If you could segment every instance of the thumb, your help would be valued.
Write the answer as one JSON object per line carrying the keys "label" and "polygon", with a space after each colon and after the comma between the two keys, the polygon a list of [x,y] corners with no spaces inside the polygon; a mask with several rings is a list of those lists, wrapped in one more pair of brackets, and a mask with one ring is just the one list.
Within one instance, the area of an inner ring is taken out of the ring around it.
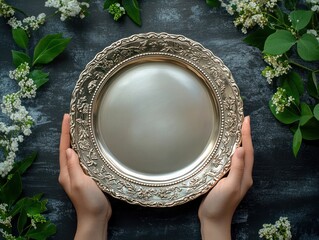
{"label": "thumb", "polygon": [[83,173],[83,171],[80,165],[78,156],[73,149],[69,148],[66,151],[67,161],[67,165],[71,183],[73,182],[77,182],[81,180]]}
{"label": "thumb", "polygon": [[245,167],[244,154],[244,150],[242,147],[238,147],[240,148],[237,148],[233,156],[232,155],[231,168],[228,177],[232,184],[236,185],[237,184],[241,184],[241,182],[243,175]]}

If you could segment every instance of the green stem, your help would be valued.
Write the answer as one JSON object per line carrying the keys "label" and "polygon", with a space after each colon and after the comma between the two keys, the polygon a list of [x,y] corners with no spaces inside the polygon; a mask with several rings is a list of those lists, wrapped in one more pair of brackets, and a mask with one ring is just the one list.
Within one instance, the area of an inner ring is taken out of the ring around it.
{"label": "green stem", "polygon": [[292,106],[295,106],[295,107],[300,114],[301,112],[301,111],[299,107],[295,102],[296,101],[292,101],[293,105],[290,107],[293,109]]}
{"label": "green stem", "polygon": [[55,11],[55,12],[49,15],[48,14],[46,18],[47,20],[51,18],[52,18],[59,13],[59,11]]}
{"label": "green stem", "polygon": [[291,27],[286,24],[280,21],[278,18],[267,12],[266,13],[267,15],[275,20],[279,23],[281,24],[277,26],[283,25],[282,26],[283,29],[288,29]]}
{"label": "green stem", "polygon": [[290,114],[300,116],[300,110],[299,108],[293,100],[293,104],[287,107],[285,107],[285,111],[289,112]]}
{"label": "green stem", "polygon": [[23,11],[15,7],[10,5],[15,11],[20,13],[27,17],[29,16]]}
{"label": "green stem", "polygon": [[314,70],[298,63],[293,61],[289,60],[289,63],[299,67],[303,69],[307,70],[311,72],[318,72],[319,70]]}

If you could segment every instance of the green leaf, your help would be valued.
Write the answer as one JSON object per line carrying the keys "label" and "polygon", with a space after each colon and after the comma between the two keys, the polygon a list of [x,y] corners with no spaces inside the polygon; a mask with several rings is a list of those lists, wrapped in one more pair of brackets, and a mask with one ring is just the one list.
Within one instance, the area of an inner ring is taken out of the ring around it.
{"label": "green leaf", "polygon": [[25,159],[15,163],[12,172],[17,172],[21,175],[30,167],[36,158],[38,153],[34,152],[29,156],[25,158]]}
{"label": "green leaf", "polygon": [[304,92],[304,85],[303,81],[301,77],[298,73],[294,72],[290,72],[287,76],[288,78],[291,82],[292,85],[293,83],[301,96]]}
{"label": "green leaf", "polygon": [[286,93],[288,96],[292,96],[295,100],[294,102],[298,105],[299,105],[300,99],[300,95],[302,95],[304,91],[303,82],[299,74],[298,74],[294,72],[290,72],[286,77],[282,78],[281,84],[284,89],[286,89]]}
{"label": "green leaf", "polygon": [[296,39],[295,38],[290,31],[284,30],[277,30],[277,31],[269,36],[268,37],[265,42],[264,49],[264,53],[274,55],[278,55],[282,54],[286,52],[296,43]]}
{"label": "green leaf", "polygon": [[315,118],[319,121],[319,104],[317,104],[314,108],[313,113]]}
{"label": "green leaf", "polygon": [[127,15],[131,18],[133,22],[140,26],[141,26],[141,22],[140,11],[137,0],[122,0],[123,6],[126,11]]}
{"label": "green leaf", "polygon": [[292,27],[298,31],[306,27],[309,23],[312,17],[313,13],[312,11],[300,10],[295,10],[297,11],[292,11],[289,16],[290,20],[291,20]]}
{"label": "green leaf", "polygon": [[26,240],[24,237],[20,236],[15,239],[17,240]]}
{"label": "green leaf", "polygon": [[300,125],[302,126],[306,124],[313,116],[313,114],[308,104],[302,102],[300,105],[301,107],[301,112]]}
{"label": "green leaf", "polygon": [[47,200],[42,200],[42,201],[31,199],[29,199],[25,202],[25,206],[24,206],[28,214],[31,214],[29,215],[33,216],[37,214],[43,213],[47,208],[46,209]]}
{"label": "green leaf", "polygon": [[47,199],[41,200],[40,200],[43,194],[38,194],[32,197],[33,198],[27,197],[21,198],[14,206],[10,213],[11,216],[14,216],[20,212],[24,210],[29,214],[32,215],[40,214],[47,210],[46,209]]}
{"label": "green leaf", "polygon": [[315,36],[314,35],[305,33],[307,34],[302,35],[300,39],[297,42],[297,51],[299,55],[303,60],[308,61],[314,61],[319,60],[319,43]]}
{"label": "green leaf", "polygon": [[46,239],[56,233],[56,226],[50,222],[46,222],[44,223],[38,223],[36,229],[32,228],[26,233],[26,236],[29,238],[37,240],[41,240]]}
{"label": "green leaf", "polygon": [[290,79],[284,79],[283,78],[281,87],[285,89],[286,91],[286,93],[288,97],[291,96],[294,98],[294,103],[295,101],[296,105],[299,105],[300,101],[300,98],[298,90],[295,86],[291,81],[288,80]]}
{"label": "green leaf", "polygon": [[316,74],[317,73],[313,72],[308,76],[307,88],[309,95],[317,99],[319,99],[319,90],[317,81]]}
{"label": "green leaf", "polygon": [[20,28],[15,28],[17,29],[12,29],[12,35],[15,42],[18,46],[24,49],[26,49],[28,48],[29,40],[28,36],[25,30]]}
{"label": "green leaf", "polygon": [[104,2],[103,9],[106,10],[110,7],[110,5],[114,4],[115,3],[120,2],[117,0],[105,0]]}
{"label": "green leaf", "polygon": [[20,212],[23,207],[24,203],[26,198],[24,197],[22,198],[21,198],[15,203],[13,207],[9,213],[12,217],[13,217]]}
{"label": "green leaf", "polygon": [[33,197],[34,198],[25,198],[25,200],[23,203],[22,208],[26,210],[27,213],[33,216],[37,214],[39,214],[43,213],[46,209],[47,199],[41,200],[37,198]]}
{"label": "green leaf", "polygon": [[42,198],[43,194],[44,193],[40,193],[35,195],[31,198],[34,200],[40,200]]}
{"label": "green leaf", "polygon": [[21,235],[21,233],[22,233],[27,222],[27,217],[28,219],[26,211],[23,208],[18,218],[18,221],[17,226],[19,234]]}
{"label": "green leaf", "polygon": [[206,4],[211,7],[214,8],[220,7],[221,6],[221,2],[218,0],[206,0]]}
{"label": "green leaf", "polygon": [[14,66],[17,67],[21,64],[25,62],[29,63],[30,65],[31,61],[31,60],[29,56],[25,53],[20,51],[16,51],[12,50],[12,54],[13,62]]}
{"label": "green leaf", "polygon": [[256,47],[262,51],[264,50],[264,45],[267,38],[267,37],[273,33],[275,31],[267,27],[263,28],[264,29],[259,28],[255,31],[254,32],[249,34],[243,41],[249,45],[252,46]]}
{"label": "green leaf", "polygon": [[295,122],[299,120],[300,118],[300,117],[297,112],[294,111],[287,108],[283,112],[276,114],[276,107],[272,105],[272,101],[270,99],[269,103],[269,107],[272,113],[276,119],[282,123],[286,124],[290,124]]}
{"label": "green leaf", "polygon": [[11,178],[1,187],[0,192],[0,198],[1,200],[9,205],[11,205],[17,200],[20,195],[22,191],[22,184],[21,177],[19,173],[14,173]]}
{"label": "green leaf", "polygon": [[70,42],[71,38],[64,38],[63,39],[62,34],[51,34],[42,38],[36,46],[34,50],[33,63],[32,65],[41,64],[46,64],[50,62],[60,54],[62,53],[68,44]]}
{"label": "green leaf", "polygon": [[294,134],[293,141],[293,152],[295,157],[297,157],[298,152],[300,148],[302,140],[302,134],[300,129],[299,126]]}
{"label": "green leaf", "polygon": [[300,127],[300,131],[301,129],[303,139],[308,140],[318,140],[319,138],[319,121],[315,118],[313,118],[309,120],[305,125]]}
{"label": "green leaf", "polygon": [[29,77],[33,79],[33,80],[36,85],[37,89],[39,88],[47,82],[48,82],[49,78],[48,79],[49,73],[44,72],[41,70],[34,70],[30,72]]}

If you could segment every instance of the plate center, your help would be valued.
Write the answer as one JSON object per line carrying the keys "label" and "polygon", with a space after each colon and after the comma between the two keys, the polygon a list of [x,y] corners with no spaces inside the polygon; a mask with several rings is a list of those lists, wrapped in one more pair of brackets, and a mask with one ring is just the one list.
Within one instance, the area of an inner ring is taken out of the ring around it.
{"label": "plate center", "polygon": [[219,116],[210,94],[202,79],[191,70],[172,62],[154,61],[131,64],[112,76],[101,90],[98,96],[99,103],[95,117],[95,131],[101,151],[112,164],[131,174],[162,175],[191,169],[200,161],[206,150],[213,142],[218,132]]}

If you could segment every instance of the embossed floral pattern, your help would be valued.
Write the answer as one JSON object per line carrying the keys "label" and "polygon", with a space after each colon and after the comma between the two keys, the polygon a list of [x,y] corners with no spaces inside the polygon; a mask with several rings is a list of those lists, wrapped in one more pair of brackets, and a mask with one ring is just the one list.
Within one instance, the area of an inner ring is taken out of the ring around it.
{"label": "embossed floral pattern", "polygon": [[[234,148],[240,141],[240,132],[243,115],[243,108],[238,89],[227,67],[225,67],[221,60],[199,44],[183,36],[166,34],[149,33],[132,36],[114,43],[96,55],[81,74],[73,92],[71,103],[71,126],[72,146],[80,155],[81,163],[86,170],[97,182],[101,189],[116,197],[132,203],[150,206],[170,206],[183,203],[193,199],[209,189],[220,178],[229,170],[230,158]],[[93,137],[92,120],[92,110],[96,95],[98,91],[112,74],[112,67],[127,63],[130,59],[141,58],[149,54],[156,54],[168,58],[175,58],[199,69],[217,101],[220,107],[221,123],[219,137],[215,147],[205,161],[202,167],[191,174],[178,181],[173,180],[163,184],[148,182],[141,182],[118,171],[100,151]]]}

